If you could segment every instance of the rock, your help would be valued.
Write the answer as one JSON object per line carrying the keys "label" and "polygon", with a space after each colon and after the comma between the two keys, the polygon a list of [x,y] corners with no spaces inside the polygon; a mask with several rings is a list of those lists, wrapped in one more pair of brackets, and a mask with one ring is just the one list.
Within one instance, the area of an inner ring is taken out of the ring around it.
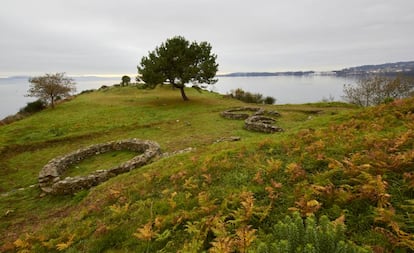
{"label": "rock", "polygon": [[191,152],[195,150],[195,148],[189,147],[188,148],[181,150],[170,152],[166,152],[161,155],[161,158],[165,158],[170,157],[176,155],[187,153]]}
{"label": "rock", "polygon": [[261,132],[268,133],[282,132],[283,130],[282,128],[272,125],[277,121],[274,119],[269,117],[263,116],[251,116],[245,120],[245,128],[248,130]]}
{"label": "rock", "polygon": [[223,137],[215,141],[216,143],[223,142],[231,142],[240,141],[241,139],[241,137],[237,136],[233,136],[229,137]]}

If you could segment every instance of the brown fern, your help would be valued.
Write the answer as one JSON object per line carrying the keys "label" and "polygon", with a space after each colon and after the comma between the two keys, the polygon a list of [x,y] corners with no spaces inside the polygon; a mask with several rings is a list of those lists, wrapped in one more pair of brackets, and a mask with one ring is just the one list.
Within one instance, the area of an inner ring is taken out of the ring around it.
{"label": "brown fern", "polygon": [[136,233],[132,233],[134,234],[132,235],[141,240],[147,241],[151,241],[152,239],[156,237],[157,233],[153,230],[153,222],[151,221],[147,223],[143,226],[144,227],[138,228]]}
{"label": "brown fern", "polygon": [[256,234],[256,229],[252,229],[252,225],[246,225],[248,226],[243,226],[238,228],[236,231],[237,240],[235,241],[235,245],[238,252],[245,253],[248,249],[255,239],[256,237],[255,232]]}

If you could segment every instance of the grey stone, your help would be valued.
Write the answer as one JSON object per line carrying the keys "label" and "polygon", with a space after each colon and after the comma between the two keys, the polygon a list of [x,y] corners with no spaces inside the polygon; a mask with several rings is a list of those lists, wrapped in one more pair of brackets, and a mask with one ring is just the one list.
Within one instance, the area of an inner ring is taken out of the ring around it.
{"label": "grey stone", "polygon": [[237,136],[232,136],[228,137],[223,137],[215,141],[216,143],[223,142],[231,142],[240,141],[241,139],[241,137]]}
{"label": "grey stone", "polygon": [[166,152],[161,155],[161,158],[165,158],[170,157],[176,155],[187,153],[191,152],[195,150],[195,148],[189,147],[188,148],[181,150],[170,152]]}

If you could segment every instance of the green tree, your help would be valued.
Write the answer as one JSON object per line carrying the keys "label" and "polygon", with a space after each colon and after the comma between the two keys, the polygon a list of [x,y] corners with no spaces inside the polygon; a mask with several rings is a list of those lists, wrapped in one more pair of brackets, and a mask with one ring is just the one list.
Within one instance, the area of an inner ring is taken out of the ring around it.
{"label": "green tree", "polygon": [[45,74],[44,76],[30,77],[29,80],[30,84],[27,96],[32,97],[37,97],[43,101],[50,104],[52,108],[54,108],[56,99],[60,97],[66,97],[71,95],[69,94],[76,91],[75,83],[76,84],[72,78],[65,77],[65,73],[57,73],[55,74]]}
{"label": "green tree", "polygon": [[218,81],[214,78],[218,69],[218,65],[216,62],[217,56],[211,52],[212,47],[209,43],[205,42],[200,43],[187,41],[184,37],[177,36],[167,40],[158,47],[147,56],[142,58],[138,68],[138,72],[145,83],[150,87],[154,87],[159,84],[166,82],[170,83],[174,87],[180,89],[183,100],[188,100],[184,90],[186,84],[190,82],[194,84],[193,88],[200,88],[195,84],[213,84]]}
{"label": "green tree", "polygon": [[122,75],[121,84],[122,86],[126,86],[130,84],[131,78],[129,76],[125,75],[123,77]]}

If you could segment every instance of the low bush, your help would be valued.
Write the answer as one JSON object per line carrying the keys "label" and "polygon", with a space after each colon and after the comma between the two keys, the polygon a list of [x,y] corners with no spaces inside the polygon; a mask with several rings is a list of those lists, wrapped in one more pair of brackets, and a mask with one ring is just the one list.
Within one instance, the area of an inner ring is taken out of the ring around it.
{"label": "low bush", "polygon": [[33,102],[28,102],[26,106],[18,111],[21,113],[28,113],[30,114],[38,112],[46,108],[46,107],[45,103],[41,100],[40,99]]}
{"label": "low bush", "polygon": [[86,94],[91,93],[96,91],[96,89],[87,89],[89,90],[84,90],[79,93],[81,94]]}
{"label": "low bush", "polygon": [[138,89],[153,89],[157,86],[155,85],[153,85],[145,83],[137,83],[136,86]]}
{"label": "low bush", "polygon": [[255,93],[247,92],[239,88],[235,90],[232,90],[230,96],[239,100],[247,103],[266,104],[274,104],[276,100],[275,98],[268,96],[264,98],[263,99],[263,95],[259,93]]}
{"label": "low bush", "polygon": [[276,99],[270,96],[268,96],[264,99],[263,103],[264,101],[264,104],[274,104],[276,101]]}

